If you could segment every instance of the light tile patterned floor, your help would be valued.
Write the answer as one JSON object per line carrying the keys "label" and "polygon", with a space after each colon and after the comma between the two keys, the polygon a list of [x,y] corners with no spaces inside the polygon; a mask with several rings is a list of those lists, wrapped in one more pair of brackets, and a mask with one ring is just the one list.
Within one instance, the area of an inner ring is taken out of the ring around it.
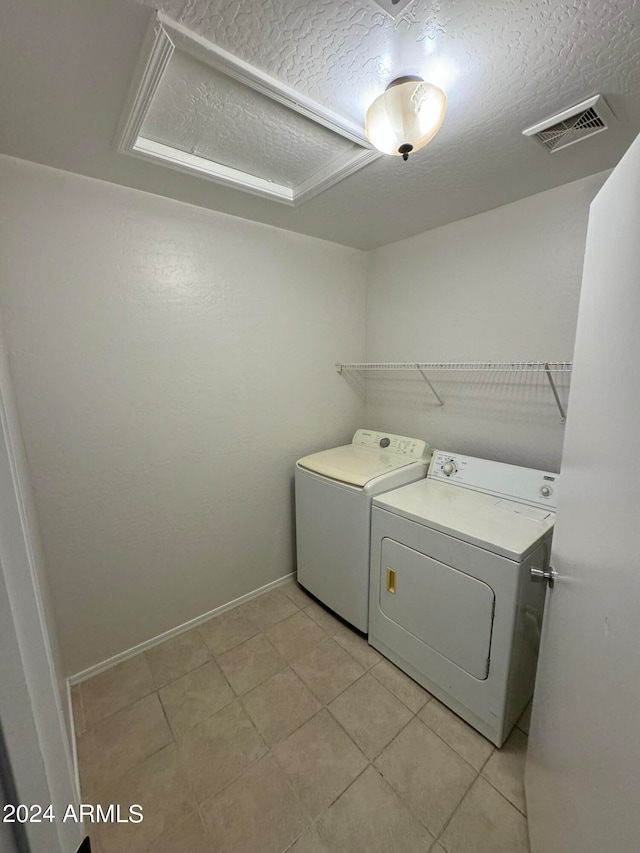
{"label": "light tile patterned floor", "polygon": [[523,853],[529,851],[523,783],[528,721],[524,718],[500,751],[369,646],[364,638],[334,617],[292,582],[72,688],[83,802],[144,805],[144,821],[139,824],[102,824],[92,827],[92,843],[95,853],[358,853]]}

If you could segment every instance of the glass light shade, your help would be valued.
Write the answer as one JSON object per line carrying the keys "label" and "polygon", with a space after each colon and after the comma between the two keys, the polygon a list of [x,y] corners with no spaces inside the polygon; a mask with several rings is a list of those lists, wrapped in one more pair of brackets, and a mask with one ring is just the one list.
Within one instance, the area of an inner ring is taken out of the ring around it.
{"label": "glass light shade", "polygon": [[443,90],[436,86],[418,79],[412,79],[405,82],[392,83],[371,105],[366,113],[365,131],[370,142],[379,150],[386,154],[401,156],[408,151],[417,151],[429,143],[441,128],[446,113],[447,97]]}

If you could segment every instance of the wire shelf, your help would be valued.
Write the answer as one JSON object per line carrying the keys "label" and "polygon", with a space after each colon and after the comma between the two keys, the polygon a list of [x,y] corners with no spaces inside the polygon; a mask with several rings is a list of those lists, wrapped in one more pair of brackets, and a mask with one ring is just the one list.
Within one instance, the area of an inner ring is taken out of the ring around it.
{"label": "wire shelf", "polygon": [[415,371],[419,372],[440,406],[444,408],[444,402],[427,373],[452,372],[479,372],[513,374],[528,374],[539,373],[545,375],[560,415],[561,423],[565,423],[566,415],[553,374],[571,374],[573,363],[569,361],[506,361],[494,362],[487,361],[483,362],[416,362],[374,363],[335,363],[338,373],[353,371],[377,371],[386,372]]}
{"label": "wire shelf", "polygon": [[336,363],[336,367],[339,373],[346,370],[363,371],[396,371],[419,370],[430,371],[490,371],[513,372],[538,372],[571,373],[573,362],[552,362],[520,361],[518,362],[427,362],[373,363]]}

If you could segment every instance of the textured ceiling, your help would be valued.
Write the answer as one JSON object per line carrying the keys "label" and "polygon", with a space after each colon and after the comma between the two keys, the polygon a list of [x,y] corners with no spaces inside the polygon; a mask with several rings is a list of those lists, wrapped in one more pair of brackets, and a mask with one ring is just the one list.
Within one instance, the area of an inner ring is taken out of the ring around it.
{"label": "textured ceiling", "polygon": [[[354,3],[337,0],[265,0],[261,2],[249,0],[158,0],[147,5],[160,8],[179,22],[264,71],[362,125],[366,107],[395,75],[423,70],[437,39],[445,37],[445,25],[451,26],[450,14],[461,2],[443,3],[415,0],[395,21],[368,0]],[[446,14],[441,11],[443,6],[449,7]]]}
{"label": "textured ceiling", "polygon": [[141,129],[142,135],[153,140],[290,187],[298,185],[343,154],[359,149],[355,144],[318,124],[177,50],[173,55]]}
{"label": "textured ceiling", "polygon": [[336,0],[140,0],[164,11],[197,33],[362,125],[367,106],[395,76],[415,73],[444,84],[450,95],[451,123],[463,114],[467,129],[484,125],[486,119],[505,119],[504,101],[524,115],[530,105],[536,110],[541,97],[570,99],[600,88],[620,95],[638,90],[640,82],[640,53],[638,49],[640,8],[634,0],[574,0],[567,2],[548,0],[481,2],[477,0],[414,0],[397,19],[391,19],[370,1],[348,2]]}
{"label": "textured ceiling", "polygon": [[[640,129],[640,0],[415,0],[394,20],[368,0],[143,0],[5,0],[0,6],[0,151],[366,249],[613,167]],[[230,52],[361,125],[367,104],[396,76],[414,72],[444,85],[450,99],[444,128],[429,146],[404,163],[398,158],[382,158],[295,209],[117,154],[112,143],[152,8],[158,6],[170,16]],[[600,91],[618,117],[613,129],[553,155],[520,133],[524,127]]]}

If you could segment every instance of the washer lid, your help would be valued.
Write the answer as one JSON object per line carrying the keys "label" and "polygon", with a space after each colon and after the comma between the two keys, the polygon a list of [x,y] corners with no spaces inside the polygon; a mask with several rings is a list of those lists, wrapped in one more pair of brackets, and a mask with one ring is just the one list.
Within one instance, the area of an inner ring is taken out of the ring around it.
{"label": "washer lid", "polygon": [[406,456],[351,444],[311,454],[297,461],[299,467],[347,484],[363,487],[370,481],[389,472],[415,463],[416,459]]}
{"label": "washer lid", "polygon": [[520,561],[535,548],[541,539],[552,529],[555,519],[555,512],[449,484],[427,479],[388,492],[374,499],[374,505],[460,539],[464,540],[510,559]]}

